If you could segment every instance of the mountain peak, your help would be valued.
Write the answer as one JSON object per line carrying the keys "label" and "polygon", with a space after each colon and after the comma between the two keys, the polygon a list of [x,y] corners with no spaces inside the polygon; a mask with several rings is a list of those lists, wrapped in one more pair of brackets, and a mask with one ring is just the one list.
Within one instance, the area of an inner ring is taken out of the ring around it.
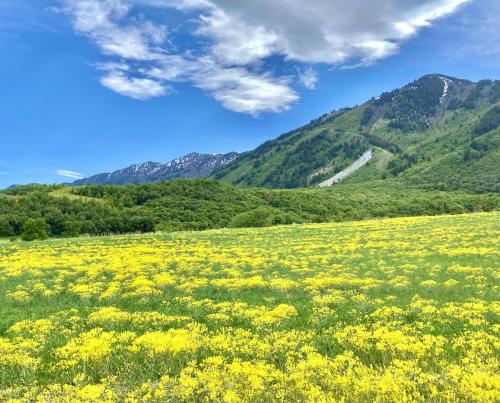
{"label": "mountain peak", "polygon": [[431,74],[426,74],[422,76],[418,79],[415,81],[419,81],[424,80],[430,78],[445,78],[452,81],[457,82],[469,83],[473,83],[472,81],[455,77],[456,76],[451,76],[446,74],[438,73],[429,73]]}

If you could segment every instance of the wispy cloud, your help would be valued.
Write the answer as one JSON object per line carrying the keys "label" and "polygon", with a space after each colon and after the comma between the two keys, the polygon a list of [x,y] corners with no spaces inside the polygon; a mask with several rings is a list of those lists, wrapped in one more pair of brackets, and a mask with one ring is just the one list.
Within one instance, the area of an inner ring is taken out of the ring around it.
{"label": "wispy cloud", "polygon": [[129,77],[123,71],[115,70],[110,70],[106,76],[102,77],[100,81],[102,85],[122,95],[139,100],[147,100],[151,98],[161,96],[167,94],[167,87],[159,81],[146,78],[141,78]]}
{"label": "wispy cloud", "polygon": [[[474,55],[495,56],[500,55],[500,24],[499,20],[500,10],[500,2],[497,0],[483,0],[483,2],[477,4],[474,8],[475,18],[471,18],[467,15],[463,15],[458,22],[453,28],[461,33],[466,40],[462,43],[462,52],[467,55]],[[478,25],[478,21],[482,21]]]}
{"label": "wispy cloud", "polygon": [[132,2],[124,0],[62,0],[62,10],[70,16],[75,30],[91,39],[105,55],[116,56],[124,59],[145,61],[158,59],[163,51],[157,46],[165,42],[165,27],[140,18],[127,18],[132,7]]}
{"label": "wispy cloud", "polygon": [[[75,31],[89,38],[98,48],[103,55],[110,57],[101,84],[118,93],[141,101],[173,93],[171,86],[177,82],[187,82],[207,92],[227,109],[256,116],[264,112],[279,112],[290,108],[299,98],[291,77],[277,75],[270,57],[279,57],[286,63],[293,63],[302,67],[297,79],[305,88],[314,89],[319,77],[312,66],[320,62],[336,67],[369,65],[397,53],[401,44],[438,19],[453,13],[470,0],[351,0],[316,0],[313,5],[309,0],[255,0],[249,1],[205,0],[59,0],[62,11],[70,17]],[[185,16],[183,25],[190,30],[191,40],[184,38],[176,44],[175,30],[168,31],[166,22],[160,19],[148,20],[143,11],[149,8],[175,9]]]}
{"label": "wispy cloud", "polygon": [[47,8],[45,15],[40,15],[40,2],[26,2],[6,0],[0,0],[0,40],[3,35],[9,37],[15,33],[33,31],[40,31],[59,32],[57,27],[53,24],[50,23],[50,19],[48,17],[50,12]]}
{"label": "wispy cloud", "polygon": [[299,72],[299,80],[304,86],[305,87],[312,90],[315,89],[317,81],[318,81],[318,76],[316,71],[310,67],[307,67],[307,68]]}
{"label": "wispy cloud", "polygon": [[9,175],[11,175],[11,173],[6,171],[0,171],[0,175],[4,176]]}
{"label": "wispy cloud", "polygon": [[85,176],[84,175],[78,172],[67,170],[60,169],[56,171],[56,174],[60,176],[76,179],[81,179]]}
{"label": "wispy cloud", "polygon": [[279,112],[287,109],[299,99],[298,95],[289,85],[290,77],[274,77],[268,73],[253,72],[242,66],[223,66],[207,56],[186,58],[188,57],[166,56],[162,63],[151,69],[145,69],[141,71],[144,75],[157,80],[167,80],[173,82],[189,81],[196,87],[206,91],[226,108],[238,112],[257,116],[262,112]]}

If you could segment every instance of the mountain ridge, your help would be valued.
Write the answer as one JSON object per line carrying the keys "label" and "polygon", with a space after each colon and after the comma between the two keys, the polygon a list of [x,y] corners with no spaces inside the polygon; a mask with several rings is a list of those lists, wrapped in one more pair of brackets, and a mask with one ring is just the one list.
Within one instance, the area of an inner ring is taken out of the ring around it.
{"label": "mountain ridge", "polygon": [[237,152],[204,154],[194,152],[164,163],[149,161],[132,165],[112,172],[102,173],[74,181],[72,184],[77,186],[93,184],[123,185],[132,184],[153,183],[173,179],[192,178],[194,179],[207,177],[215,170],[224,166],[236,158],[238,154]]}

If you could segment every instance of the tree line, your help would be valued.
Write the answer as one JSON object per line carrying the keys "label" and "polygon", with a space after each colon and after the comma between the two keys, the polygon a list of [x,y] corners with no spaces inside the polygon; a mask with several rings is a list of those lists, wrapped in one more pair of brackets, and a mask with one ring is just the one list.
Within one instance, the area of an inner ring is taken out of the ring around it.
{"label": "tree line", "polygon": [[500,205],[500,194],[484,194],[450,193],[410,189],[395,183],[382,182],[369,185],[340,185],[327,189],[307,189],[285,190],[238,188],[228,184],[209,180],[176,180],[157,184],[118,186],[89,186],[73,189],[73,198],[52,196],[52,187],[23,187],[0,194],[0,237],[16,237],[23,236],[26,240],[47,237],[70,237],[84,234],[93,235],[131,233],[136,232],[196,230],[234,226],[259,226],[258,222],[269,224],[282,224],[355,220],[376,217],[427,215],[496,210]]}

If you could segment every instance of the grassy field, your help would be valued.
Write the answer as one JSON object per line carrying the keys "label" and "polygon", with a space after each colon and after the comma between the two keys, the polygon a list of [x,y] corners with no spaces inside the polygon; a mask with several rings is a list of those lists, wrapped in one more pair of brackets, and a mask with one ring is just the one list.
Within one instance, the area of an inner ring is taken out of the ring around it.
{"label": "grassy field", "polygon": [[7,199],[14,200],[18,198],[18,196],[11,195],[5,194],[1,194],[0,192],[0,197]]}
{"label": "grassy field", "polygon": [[65,186],[49,193],[50,196],[58,198],[63,198],[63,197],[67,198],[71,200],[90,201],[104,202],[102,201],[104,200],[78,195],[73,193],[74,190],[80,188],[77,186]]}
{"label": "grassy field", "polygon": [[492,402],[500,400],[500,247],[500,212],[467,215],[387,219],[350,223],[305,225],[241,230],[224,230],[0,244],[0,401],[15,399],[34,401],[244,401],[379,402],[427,401],[442,402],[469,401]]}

